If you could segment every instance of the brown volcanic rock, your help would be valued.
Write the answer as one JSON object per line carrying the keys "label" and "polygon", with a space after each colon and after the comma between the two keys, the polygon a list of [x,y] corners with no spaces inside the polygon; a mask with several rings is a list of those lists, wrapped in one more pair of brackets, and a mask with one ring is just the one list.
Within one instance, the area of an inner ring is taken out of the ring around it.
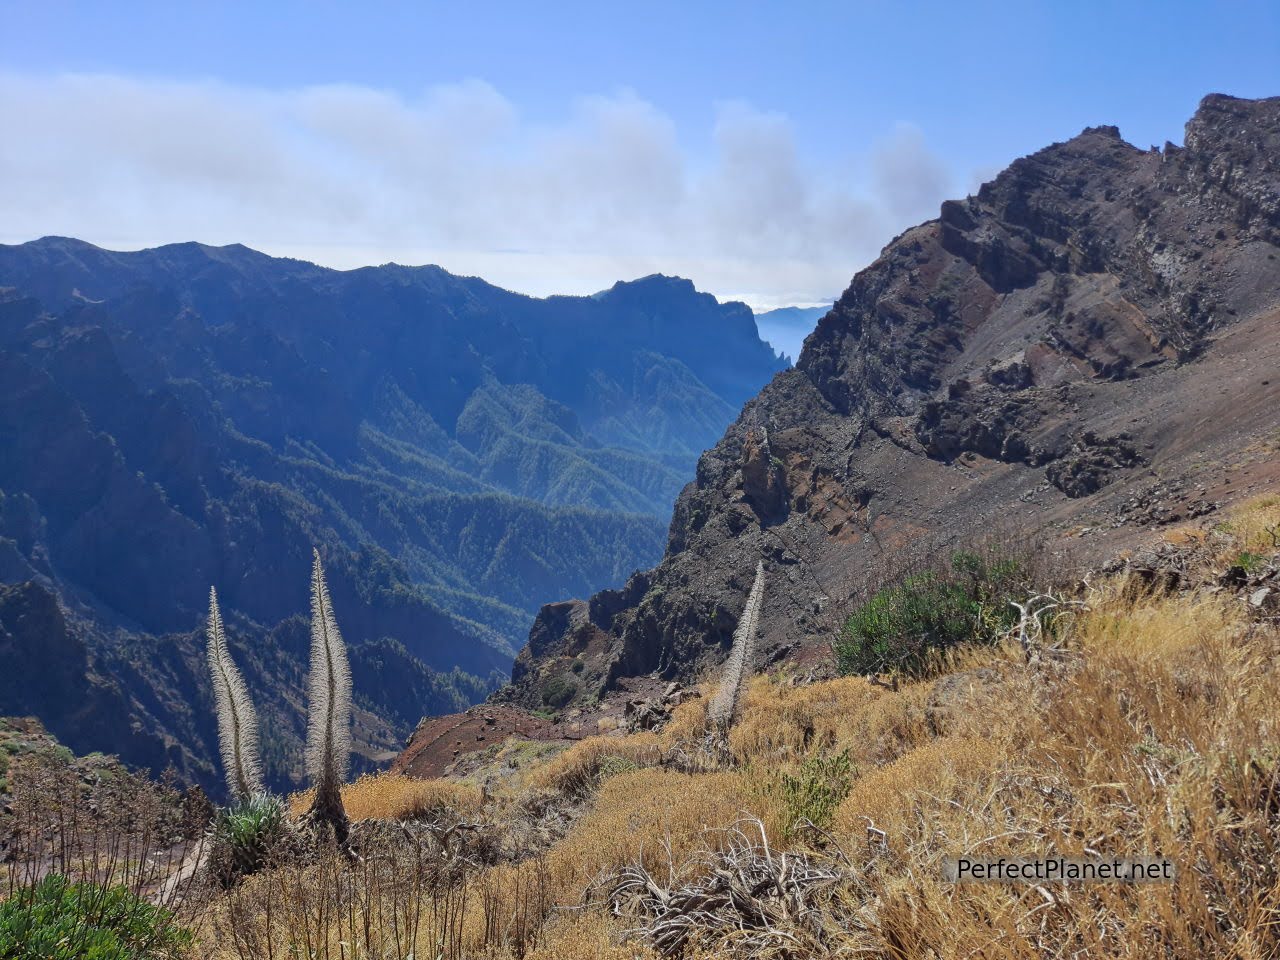
{"label": "brown volcanic rock", "polygon": [[544,607],[507,696],[531,704],[570,658],[589,651],[581,693],[613,689],[621,678],[657,671],[663,677],[691,679],[724,656],[759,558],[768,572],[761,646],[808,659],[829,639],[842,605],[885,555],[925,544],[938,548],[999,526],[1023,536],[1065,542],[1086,562],[1106,556],[1141,535],[1143,525],[1187,520],[1280,479],[1280,100],[1250,101],[1208,96],[1186,129],[1186,146],[1144,151],[1124,143],[1115,127],[1097,127],[1016,162],[972,198],[944,203],[939,218],[906,231],[858,276],[808,339],[796,368],[776,376],[700,463],[676,505],[662,565],[586,605]]}

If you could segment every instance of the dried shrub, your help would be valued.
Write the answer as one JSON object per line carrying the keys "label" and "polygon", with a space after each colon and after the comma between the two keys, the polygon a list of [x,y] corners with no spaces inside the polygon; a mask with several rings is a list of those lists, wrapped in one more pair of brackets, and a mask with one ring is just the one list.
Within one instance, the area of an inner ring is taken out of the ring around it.
{"label": "dried shrub", "polygon": [[473,884],[477,905],[468,921],[463,944],[469,956],[489,951],[518,958],[523,957],[540,942],[543,927],[556,903],[552,881],[545,858],[539,856],[514,864],[497,865],[479,874]]}
{"label": "dried shrub", "polygon": [[219,902],[205,932],[208,946],[218,950],[213,956],[252,960],[301,956],[319,958],[437,956],[451,959],[464,957],[463,928],[470,907],[469,866],[441,849],[429,831],[410,831],[357,859],[331,845],[306,861],[284,863],[256,875],[229,890]]}
{"label": "dried shrub", "polygon": [[809,853],[780,853],[771,847],[763,823],[749,820],[721,833],[724,837],[664,874],[656,877],[643,863],[629,864],[599,882],[597,892],[613,913],[636,921],[638,935],[664,957],[680,957],[694,950],[718,956],[730,955],[751,958],[830,955],[842,936],[840,928],[828,922],[831,893],[848,875],[847,863],[841,858]]}
{"label": "dried shrub", "polygon": [[88,884],[103,890],[119,886],[187,918],[185,898],[194,883],[192,872],[182,869],[202,856],[205,842],[202,828],[192,829],[183,793],[166,780],[158,783],[120,768],[86,783],[76,768],[57,755],[30,754],[14,760],[9,773],[11,794],[0,816],[0,850],[3,854],[3,888],[7,897],[22,887],[32,887],[48,874],[58,874],[73,884]]}

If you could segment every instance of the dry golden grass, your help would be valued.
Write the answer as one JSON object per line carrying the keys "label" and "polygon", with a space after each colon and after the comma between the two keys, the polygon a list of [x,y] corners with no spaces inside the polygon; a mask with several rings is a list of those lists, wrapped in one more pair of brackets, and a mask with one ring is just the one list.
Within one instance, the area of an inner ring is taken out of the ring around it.
{"label": "dry golden grass", "polygon": [[920,810],[927,806],[950,803],[981,790],[1005,758],[995,741],[943,736],[916,748],[885,765],[871,769],[856,780],[848,796],[837,811],[834,828],[839,834],[855,837],[865,833],[869,823],[895,836],[914,826]]}
{"label": "dry golden grass", "polygon": [[[350,820],[387,819],[401,820],[431,818],[447,812],[464,816],[476,813],[481,808],[481,792],[477,787],[452,781],[419,779],[398,774],[381,773],[364,775],[342,788],[342,800]],[[312,791],[307,789],[289,797],[289,812],[296,817],[305,814],[312,803]]]}
{"label": "dry golden grass", "polygon": [[928,727],[925,708],[929,687],[924,684],[906,685],[895,695],[860,678],[852,677],[823,683],[800,686],[781,685],[769,678],[756,678],[748,689],[742,717],[730,732],[730,751],[740,763],[763,764],[785,764],[799,760],[812,750],[851,747],[855,764],[864,766],[887,762],[928,737]]}
{"label": "dry golden grass", "polygon": [[1252,500],[1238,507],[1219,529],[1231,538],[1230,549],[1237,553],[1243,551],[1274,552],[1279,545],[1272,534],[1280,535],[1280,495],[1266,495]]}
{"label": "dry golden grass", "polygon": [[627,770],[656,765],[662,757],[662,750],[658,736],[645,732],[626,737],[598,736],[584,739],[558,755],[544,766],[531,772],[525,782],[532,789],[553,789],[573,798],[589,796],[608,777]]}
{"label": "dry golden grass", "polygon": [[1202,573],[1220,572],[1224,568],[1238,562],[1243,553],[1266,556],[1274,554],[1280,546],[1280,495],[1267,495],[1258,497],[1237,506],[1226,519],[1210,527],[1187,525],[1172,528],[1161,536],[1166,543],[1195,550],[1191,557]]}
{"label": "dry golden grass", "polygon": [[769,677],[760,676],[750,680],[743,699],[742,716],[730,732],[730,750],[739,761],[763,763],[800,756],[812,747],[829,747],[835,744],[849,717],[864,710],[881,699],[885,691],[856,676],[826,683],[798,686],[782,684]]}
{"label": "dry golden grass", "polygon": [[611,777],[600,789],[592,809],[580,820],[573,831],[550,850],[548,863],[559,903],[577,903],[586,885],[603,873],[633,862],[642,862],[652,871],[664,870],[669,858],[677,864],[702,845],[717,839],[708,832],[720,830],[746,816],[760,813],[760,801],[748,779],[738,772],[689,774],[659,769],[641,769]]}
{"label": "dry golden grass", "polygon": [[[1113,588],[1076,624],[1082,659],[1060,676],[1044,676],[1042,698],[1008,698],[1005,710],[988,714],[990,735],[985,741],[939,739],[858,781],[839,813],[837,832],[849,850],[865,851],[866,864],[875,863],[876,920],[854,938],[861,945],[900,956],[1266,957],[1275,955],[1278,832],[1273,779],[1277,752],[1274,717],[1280,682],[1273,667],[1277,636],[1248,629],[1238,602],[1212,597],[1137,598]],[[1182,874],[1174,885],[1052,886],[1043,894],[1029,887],[942,883],[939,872],[944,855],[1083,856],[1094,850],[1105,856],[1166,855],[1174,860]],[[864,817],[886,832],[883,851]]]}
{"label": "dry golden grass", "polygon": [[[1036,670],[1010,647],[974,649],[954,658],[953,673],[891,691],[851,678],[797,688],[762,677],[753,681],[729,742],[734,758],[755,773],[792,769],[812,751],[849,749],[858,774],[832,828],[865,884],[833,921],[847,931],[847,949],[888,957],[1215,957],[1262,958],[1279,955],[1280,809],[1276,786],[1279,637],[1273,627],[1250,624],[1240,600],[1224,595],[1150,596],[1126,583],[1110,583],[1091,596],[1092,609],[1073,618],[1067,660]],[[597,872],[636,859],[660,871],[668,858],[659,841],[670,835],[676,864],[706,836],[692,824],[725,824],[747,810],[776,826],[777,814],[749,778],[729,773],[678,775],[652,770],[613,779],[601,790],[593,810],[550,855],[562,903]],[[1088,856],[1095,852],[1105,856],[1165,855],[1182,871],[1173,885],[1017,886],[943,883],[940,864],[946,855]],[[1264,549],[1276,505],[1265,504],[1233,525],[1232,551],[1245,542]],[[696,730],[696,706],[685,704],[675,740]]]}
{"label": "dry golden grass", "polygon": [[698,739],[706,729],[711,690],[711,685],[703,685],[699,690],[700,695],[686,700],[675,707],[669,720],[657,733],[660,743],[666,749],[670,749],[680,743]]}
{"label": "dry golden grass", "polygon": [[545,927],[542,944],[526,955],[526,960],[658,960],[659,955],[640,944],[623,942],[624,927],[615,920],[600,912],[568,914],[551,921]]}

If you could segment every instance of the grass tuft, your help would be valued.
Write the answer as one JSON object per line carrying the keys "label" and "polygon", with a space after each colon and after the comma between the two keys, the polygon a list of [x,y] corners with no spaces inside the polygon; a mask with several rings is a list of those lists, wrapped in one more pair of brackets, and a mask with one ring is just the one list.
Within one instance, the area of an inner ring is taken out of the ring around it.
{"label": "grass tuft", "polygon": [[[342,786],[342,802],[350,820],[422,820],[435,819],[445,815],[469,816],[478,812],[481,806],[481,791],[474,786],[443,780],[425,780],[386,772],[363,775],[352,783]],[[312,790],[308,790],[292,795],[289,800],[289,812],[296,817],[304,815],[311,807],[313,800]]]}

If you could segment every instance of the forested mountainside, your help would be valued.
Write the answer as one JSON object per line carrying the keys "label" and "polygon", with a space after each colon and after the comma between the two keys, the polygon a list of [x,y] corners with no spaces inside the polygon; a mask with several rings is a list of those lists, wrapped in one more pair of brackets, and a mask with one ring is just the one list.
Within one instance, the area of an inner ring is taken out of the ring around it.
{"label": "forested mountainside", "polygon": [[592,297],[528,298],[433,267],[384,266],[343,272],[234,247],[184,244],[131,253],[110,252],[76,240],[47,238],[0,252],[0,693],[0,714],[33,713],[77,750],[103,749],[157,770],[168,764],[209,783],[214,740],[200,644],[208,587],[216,585],[253,692],[264,705],[269,774],[283,784],[296,772],[310,551],[314,544],[324,552],[340,622],[353,647],[361,750],[371,758],[394,748],[420,715],[474,703],[507,668],[538,605],[549,596],[589,594],[658,559],[671,502],[699,454],[782,363],[760,339],[747,306],[719,303],[684,280],[657,276],[618,285]]}
{"label": "forested mountainside", "polygon": [[1096,127],[1014,163],[969,199],[943,203],[940,217],[901,234],[852,283],[806,341],[796,367],[773,379],[704,457],[676,504],[663,563],[616,590],[544,607],[516,664],[510,697],[534,706],[570,677],[583,700],[645,673],[687,680],[724,657],[759,560],[767,572],[760,661],[818,653],[832,638],[851,599],[881,569],[917,551],[971,541],[995,532],[1092,561],[1112,556],[1148,528],[1205,515],[1280,480],[1280,98],[1252,101],[1212,94],[1187,124],[1184,145],[1143,150],[1124,141],[1115,127]]}

